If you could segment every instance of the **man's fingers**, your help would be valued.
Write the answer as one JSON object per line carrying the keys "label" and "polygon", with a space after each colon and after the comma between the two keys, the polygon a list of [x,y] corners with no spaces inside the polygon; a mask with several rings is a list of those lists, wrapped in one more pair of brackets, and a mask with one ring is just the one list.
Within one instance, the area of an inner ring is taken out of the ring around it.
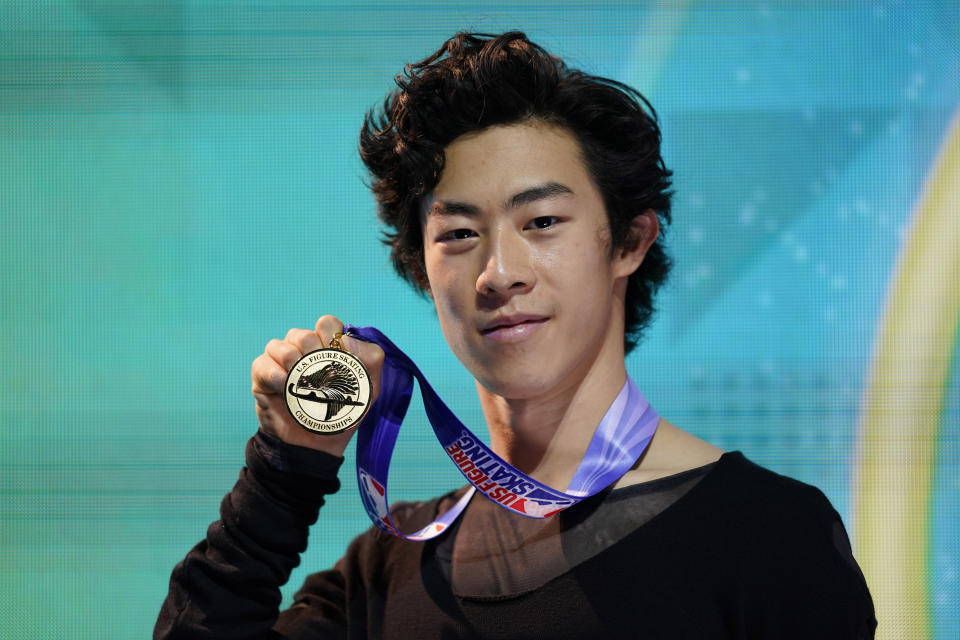
{"label": "man's fingers", "polygon": [[292,367],[303,355],[299,348],[286,340],[282,340],[273,339],[266,344],[265,353],[275,360],[285,371],[289,371]]}
{"label": "man's fingers", "polygon": [[320,337],[316,332],[305,329],[290,329],[285,337],[284,341],[292,345],[298,349],[301,354],[306,354],[324,347],[328,345],[322,342]]}
{"label": "man's fingers", "polygon": [[[254,394],[282,394],[286,382],[287,372],[290,367],[283,367],[272,354],[265,352],[254,360],[251,368],[252,390]],[[295,362],[295,357],[290,366]]]}
{"label": "man's fingers", "polygon": [[343,323],[337,318],[331,315],[324,315],[318,319],[315,328],[315,333],[322,342],[323,346],[327,346],[335,334],[343,331]]}
{"label": "man's fingers", "polygon": [[295,328],[289,330],[283,340],[272,339],[267,344],[263,353],[254,360],[251,371],[254,393],[266,393],[283,394],[287,373],[304,354],[326,347],[335,334],[343,329],[342,323],[333,316],[328,315],[320,318],[317,322],[315,331]]}
{"label": "man's fingers", "polygon": [[384,358],[384,353],[381,347],[373,343],[349,336],[344,336],[342,343],[343,347],[358,357],[369,369],[379,371],[382,365]]}

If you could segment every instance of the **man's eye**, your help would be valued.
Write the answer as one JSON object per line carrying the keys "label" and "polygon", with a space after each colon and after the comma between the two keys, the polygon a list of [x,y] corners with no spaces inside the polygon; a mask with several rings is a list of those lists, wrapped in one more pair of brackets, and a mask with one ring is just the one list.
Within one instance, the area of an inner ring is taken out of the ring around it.
{"label": "man's eye", "polygon": [[530,221],[527,225],[527,228],[534,229],[545,229],[555,225],[560,220],[555,216],[539,216]]}
{"label": "man's eye", "polygon": [[439,240],[442,242],[446,241],[463,240],[467,239],[476,235],[472,229],[461,228],[445,232],[440,235]]}

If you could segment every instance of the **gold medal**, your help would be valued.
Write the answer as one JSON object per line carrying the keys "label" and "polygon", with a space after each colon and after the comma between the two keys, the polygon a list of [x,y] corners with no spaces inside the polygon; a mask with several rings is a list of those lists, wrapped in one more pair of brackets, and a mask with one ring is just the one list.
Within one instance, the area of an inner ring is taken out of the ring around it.
{"label": "gold medal", "polygon": [[372,388],[368,371],[360,360],[343,348],[341,341],[342,333],[337,332],[327,347],[305,354],[291,368],[285,386],[286,405],[293,418],[304,428],[312,432],[322,434],[333,434],[345,431],[353,427],[364,417],[371,403]]}

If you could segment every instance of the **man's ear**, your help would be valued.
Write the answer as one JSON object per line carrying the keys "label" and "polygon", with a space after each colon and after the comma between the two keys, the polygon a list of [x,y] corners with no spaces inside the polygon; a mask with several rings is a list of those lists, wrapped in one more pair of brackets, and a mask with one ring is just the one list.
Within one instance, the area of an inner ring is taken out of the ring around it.
{"label": "man's ear", "polygon": [[615,277],[629,276],[642,264],[647,252],[658,237],[660,228],[658,216],[654,210],[648,209],[632,219],[626,238],[622,246],[615,250],[614,261],[614,273]]}

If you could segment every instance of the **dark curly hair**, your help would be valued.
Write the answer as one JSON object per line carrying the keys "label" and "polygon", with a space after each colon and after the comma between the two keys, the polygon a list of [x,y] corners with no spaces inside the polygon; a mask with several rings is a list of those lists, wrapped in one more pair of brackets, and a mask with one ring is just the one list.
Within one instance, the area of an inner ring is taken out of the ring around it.
{"label": "dark curly hair", "polygon": [[[671,196],[670,175],[660,154],[660,132],[655,111],[638,91],[621,83],[572,69],[518,32],[495,35],[460,32],[423,61],[405,66],[405,73],[396,77],[397,89],[388,95],[381,108],[367,112],[360,134],[360,155],[372,176],[371,188],[377,200],[380,219],[391,229],[384,241],[392,247],[391,258],[397,273],[424,293],[430,288],[425,271],[421,213],[422,200],[438,183],[444,164],[444,148],[461,135],[493,126],[535,120],[567,128],[579,142],[586,166],[604,199],[612,241],[611,252],[634,241],[629,235],[632,218],[652,208],[658,215],[663,229],[670,221]],[[630,352],[654,312],[653,297],[671,269],[661,236],[649,250],[641,266],[628,279],[625,316],[625,347]]]}

